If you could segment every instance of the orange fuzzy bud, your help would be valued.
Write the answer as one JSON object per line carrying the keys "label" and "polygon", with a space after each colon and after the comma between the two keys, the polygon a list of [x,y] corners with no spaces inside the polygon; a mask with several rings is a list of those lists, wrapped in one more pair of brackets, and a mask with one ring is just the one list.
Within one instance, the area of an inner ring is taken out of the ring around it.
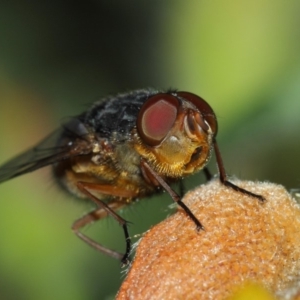
{"label": "orange fuzzy bud", "polygon": [[230,295],[237,287],[249,281],[258,283],[273,292],[278,292],[288,287],[291,281],[295,280],[300,270],[300,208],[297,204],[282,186],[269,183],[258,183],[243,181],[234,181],[235,184],[254,193],[264,196],[266,200],[263,204],[256,199],[232,190],[224,186],[216,179],[186,194],[183,200],[205,227],[204,231],[197,231],[194,224],[182,210],[178,212],[154,227],[146,233],[139,243],[134,261],[128,274],[119,291],[117,299],[223,299]]}

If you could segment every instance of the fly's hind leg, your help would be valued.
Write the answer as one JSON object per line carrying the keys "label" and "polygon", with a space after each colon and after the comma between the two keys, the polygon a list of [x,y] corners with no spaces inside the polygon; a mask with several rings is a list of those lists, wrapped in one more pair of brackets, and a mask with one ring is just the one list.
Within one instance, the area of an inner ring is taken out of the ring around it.
{"label": "fly's hind leg", "polygon": [[[128,263],[129,256],[131,249],[131,243],[129,235],[127,226],[128,222],[117,214],[115,210],[120,208],[125,204],[116,200],[111,202],[107,204],[96,197],[88,190],[92,190],[96,191],[113,196],[127,198],[136,196],[133,193],[124,189],[117,188],[112,186],[95,184],[95,183],[78,182],[77,185],[80,191],[84,194],[90,199],[97,205],[98,208],[79,219],[74,222],[72,229],[77,236],[88,244],[92,247],[101,252],[117,259],[121,260],[124,265]],[[105,247],[94,240],[90,238],[84,234],[80,232],[80,229],[86,225],[101,219],[108,215],[112,216],[123,228],[126,244],[125,255],[118,252]]]}
{"label": "fly's hind leg", "polygon": [[[106,217],[109,213],[102,207],[101,207],[97,209],[96,209],[77,220],[73,223],[72,228],[74,232],[79,238],[98,251],[108,255],[119,260],[123,261],[124,254],[122,254],[118,252],[105,247],[99,243],[84,234],[80,232],[80,229],[89,224]],[[122,206],[121,203],[112,202],[109,206],[108,206],[111,210],[120,208]],[[127,242],[128,236],[127,230],[125,235],[126,241],[126,249],[131,246],[129,241],[129,247]],[[120,217],[124,223],[122,224],[126,224],[126,221]]]}

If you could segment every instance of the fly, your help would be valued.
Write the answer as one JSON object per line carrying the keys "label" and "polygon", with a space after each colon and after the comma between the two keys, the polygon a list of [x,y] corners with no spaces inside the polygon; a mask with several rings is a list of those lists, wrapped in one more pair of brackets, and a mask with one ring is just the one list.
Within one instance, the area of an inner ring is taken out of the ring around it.
{"label": "fly", "polygon": [[[172,198],[185,212],[190,219],[195,223],[197,230],[204,229],[201,223],[181,200],[180,196],[171,188],[170,184],[203,169],[208,180],[210,175],[206,166],[213,150],[215,154],[221,183],[236,191],[258,199],[264,201],[263,197],[241,188],[228,181],[216,139],[218,127],[215,113],[207,102],[199,96],[188,92],[176,91],[161,92],[153,89],[144,89],[116,95],[105,98],[98,102],[94,103],[90,109],[71,120],[34,147],[9,161],[0,168],[0,183],[52,164],[54,177],[68,192],[80,198],[90,200],[97,206],[94,210],[74,222],[72,229],[77,236],[98,251],[120,260],[125,264],[128,262],[131,246],[126,220],[119,216],[115,211],[131,203],[136,199],[148,196],[163,190],[167,191]],[[112,216],[123,228],[126,244],[126,249],[124,254],[109,249],[82,233],[80,229],[88,224],[108,216]]]}

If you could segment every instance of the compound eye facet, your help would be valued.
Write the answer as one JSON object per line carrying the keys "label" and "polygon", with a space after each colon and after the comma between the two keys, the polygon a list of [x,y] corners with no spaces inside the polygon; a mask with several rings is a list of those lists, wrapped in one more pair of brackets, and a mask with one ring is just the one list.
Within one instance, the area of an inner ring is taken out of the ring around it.
{"label": "compound eye facet", "polygon": [[163,93],[159,93],[149,98],[142,106],[138,116],[137,123],[137,129],[140,136],[145,143],[150,146],[156,146],[160,144],[167,135],[171,129],[177,117],[178,112],[179,102],[177,98],[169,94]]}
{"label": "compound eye facet", "polygon": [[217,134],[218,126],[216,117],[214,112],[210,105],[203,99],[200,97],[192,93],[186,92],[178,92],[177,95],[182,98],[192,103],[199,111],[203,117],[204,119],[209,125],[211,129],[215,136]]}

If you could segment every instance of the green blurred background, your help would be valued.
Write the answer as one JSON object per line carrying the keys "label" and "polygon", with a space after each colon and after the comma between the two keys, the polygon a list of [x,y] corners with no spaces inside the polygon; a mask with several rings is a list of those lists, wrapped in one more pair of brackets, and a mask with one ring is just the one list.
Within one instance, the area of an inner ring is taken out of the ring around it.
{"label": "green blurred background", "polygon": [[[299,161],[300,141],[299,137],[300,121],[300,2],[296,0],[212,1],[137,1],[26,1],[0,1],[0,163],[33,145],[62,123],[64,117],[79,114],[91,103],[105,95],[148,86],[166,89],[171,87],[198,93],[211,104],[217,115],[219,123],[218,139],[227,172],[243,179],[273,181],[291,188],[300,187]],[[119,286],[125,275],[118,262],[91,249],[74,236],[70,229],[72,222],[91,208],[85,203],[77,202],[57,188],[48,168],[0,185],[0,299],[113,299]],[[150,198],[129,207],[122,215],[133,223],[130,227],[131,235],[142,233],[170,213],[168,206],[171,202],[168,196]],[[110,218],[85,230],[89,235],[96,236],[104,244],[123,252],[124,242],[121,228]],[[201,173],[188,181],[188,188],[204,182]],[[213,160],[210,169],[217,172]]]}

